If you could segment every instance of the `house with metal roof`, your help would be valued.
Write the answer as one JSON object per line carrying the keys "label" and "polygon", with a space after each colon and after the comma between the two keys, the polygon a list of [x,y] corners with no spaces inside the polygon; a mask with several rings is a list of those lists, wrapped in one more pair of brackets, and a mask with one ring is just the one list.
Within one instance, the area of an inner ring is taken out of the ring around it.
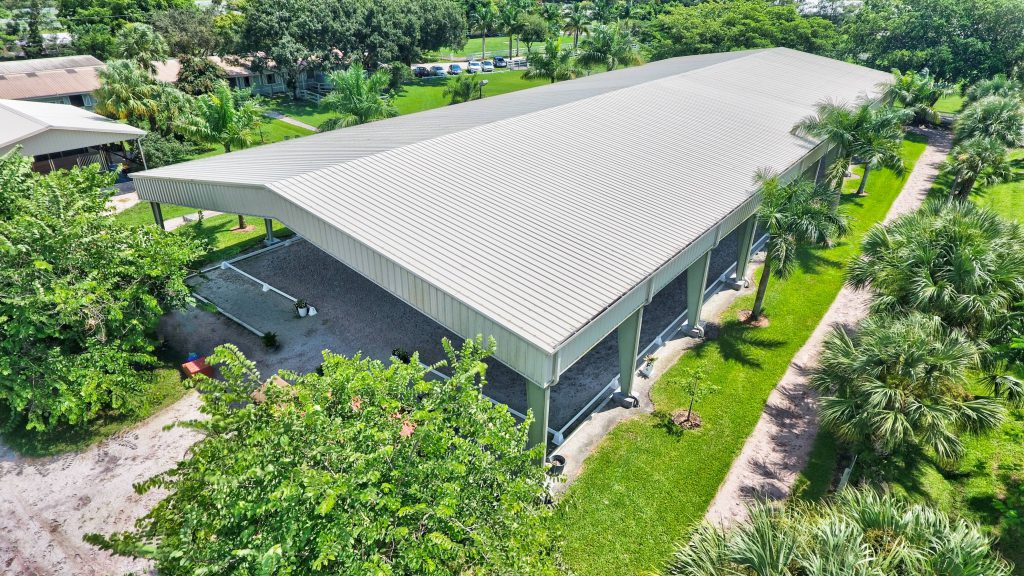
{"label": "house with metal roof", "polygon": [[90,94],[99,86],[98,70],[104,66],[103,62],[90,55],[71,56],[0,62],[0,99],[19,100],[27,100],[71,105],[90,109],[94,103]]}
{"label": "house with metal roof", "polygon": [[[785,180],[819,175],[830,144],[795,135],[791,128],[825,99],[850,101],[877,92],[887,73],[792,50],[778,48],[676,58],[152,170],[133,175],[140,198],[152,202],[159,221],[159,202],[277,219],[327,253],[459,336],[491,335],[498,341],[497,359],[526,379],[528,404],[535,417],[530,429],[531,443],[546,441],[551,392],[562,374],[606,337],[617,333],[621,394],[632,392],[644,308],[669,282],[686,273],[686,329],[699,336],[710,251],[729,233],[740,232],[736,283],[743,283],[759,201],[753,175],[766,168]],[[495,145],[512,151],[507,159],[481,171],[439,171],[437,166],[494,153]]]}
{"label": "house with metal roof", "polygon": [[17,146],[21,146],[21,153],[34,158],[33,170],[42,172],[94,163],[100,163],[105,169],[124,160],[124,147],[110,147],[111,144],[137,140],[146,135],[145,131],[95,114],[72,105],[12,100],[0,100],[0,154],[5,154]]}

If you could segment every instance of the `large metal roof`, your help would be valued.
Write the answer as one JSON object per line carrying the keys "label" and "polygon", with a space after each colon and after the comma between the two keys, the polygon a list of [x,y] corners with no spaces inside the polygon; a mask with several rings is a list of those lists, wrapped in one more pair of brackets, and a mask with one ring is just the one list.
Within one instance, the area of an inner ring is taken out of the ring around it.
{"label": "large metal roof", "polygon": [[89,93],[99,88],[98,70],[105,65],[93,56],[71,56],[6,62],[0,63],[0,99],[39,99]]}
{"label": "large metal roof", "polygon": [[88,111],[69,105],[10,100],[0,100],[0,126],[4,127],[0,134],[0,155],[21,144],[23,154],[33,156],[140,138],[146,134],[143,130],[105,118]]}
{"label": "large metal roof", "polygon": [[792,134],[791,127],[825,98],[853,100],[889,77],[886,73],[783,48],[678,58],[444,108],[135,174],[141,198],[277,218],[333,255],[460,335],[490,334],[499,339],[499,359],[538,383],[550,382],[757,208],[752,175],[763,167],[781,171],[801,167],[818,143]]}

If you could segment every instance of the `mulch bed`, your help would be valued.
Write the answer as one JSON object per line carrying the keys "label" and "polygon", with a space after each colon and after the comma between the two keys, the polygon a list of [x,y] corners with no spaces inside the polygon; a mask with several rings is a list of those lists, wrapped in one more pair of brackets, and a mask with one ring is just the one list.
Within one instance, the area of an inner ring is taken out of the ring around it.
{"label": "mulch bed", "polygon": [[751,310],[739,310],[738,316],[740,321],[750,326],[761,328],[769,326],[770,322],[763,312],[758,320],[751,322],[750,320]]}
{"label": "mulch bed", "polygon": [[695,411],[691,413],[689,418],[687,418],[687,409],[680,409],[672,413],[671,418],[672,422],[681,428],[689,430],[699,428],[702,423],[701,416]]}

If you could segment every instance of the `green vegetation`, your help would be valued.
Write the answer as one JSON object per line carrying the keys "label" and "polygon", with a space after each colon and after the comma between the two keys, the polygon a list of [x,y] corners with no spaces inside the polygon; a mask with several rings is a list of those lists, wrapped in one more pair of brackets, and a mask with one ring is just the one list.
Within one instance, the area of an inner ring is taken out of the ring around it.
{"label": "green vegetation", "polygon": [[[244,251],[261,244],[265,236],[266,230],[263,219],[256,219],[243,230],[239,230],[237,217],[227,214],[205,218],[200,222],[191,223],[179,228],[176,232],[187,234],[193,234],[200,239],[209,247],[209,251],[196,262],[196,267],[228,259]],[[290,230],[278,222],[274,221],[274,233],[276,237],[281,238],[287,237],[293,234]]]}
{"label": "green vegetation", "polygon": [[937,112],[945,114],[955,114],[960,112],[964,104],[964,96],[955,93],[945,95],[938,99],[938,100],[932,108]]}
{"label": "green vegetation", "polygon": [[[143,201],[119,213],[114,216],[115,221],[123,225],[134,226],[155,225],[150,204],[147,202]],[[198,212],[193,208],[185,207],[166,204],[162,204],[161,207],[165,221],[167,220]]]}
{"label": "green vegetation", "polygon": [[989,186],[975,190],[972,200],[981,206],[991,209],[1004,218],[1024,223],[1024,150],[1018,148],[1009,154],[1010,160],[1016,168],[1015,174],[1009,181]]}
{"label": "green vegetation", "polygon": [[[445,96],[444,91],[447,81],[441,77],[436,79],[422,79],[406,87],[402,94],[395,98],[394,103],[401,114],[407,114],[444,106],[449,104],[449,98]],[[510,71],[481,75],[481,79],[488,79],[488,85],[483,88],[484,98],[545,84],[544,80],[523,80],[523,71]]]}
{"label": "green vegetation", "polygon": [[451,379],[427,381],[416,355],[409,364],[339,356],[326,351],[320,371],[295,378],[291,385],[264,380],[251,362],[232,345],[219,346],[209,358],[219,368],[223,379],[197,379],[208,420],[188,424],[205,434],[176,467],[139,484],[140,493],[158,489],[167,495],[129,531],[108,537],[90,533],[85,540],[117,553],[154,559],[158,573],[171,576],[201,573],[452,575],[459,574],[555,575],[554,543],[545,520],[549,517],[545,468],[540,465],[542,447],[526,450],[527,432],[502,405],[494,405],[482,394],[484,359],[496,346],[479,338],[455,350],[444,340]]}
{"label": "green vegetation", "polygon": [[[843,284],[843,267],[858,251],[860,239],[874,223],[881,221],[905,181],[888,170],[879,170],[868,183],[868,196],[844,195],[841,204],[852,221],[847,239],[832,248],[804,248],[799,254],[800,265],[789,278],[778,282],[765,298],[765,309],[772,323],[766,328],[754,328],[737,320],[739,311],[752,305],[753,294],[740,299],[722,315],[719,334],[688,353],[656,383],[652,392],[658,412],[653,416],[641,416],[618,425],[588,459],[585,470],[568,491],[556,512],[556,523],[565,533],[564,559],[579,574],[635,574],[664,567],[676,543],[685,538],[687,528],[701,519],[736,455],[759,418],[768,395],[784,373],[791,359],[820,321]],[[703,400],[700,410],[703,423],[701,430],[679,434],[665,427],[665,415],[689,404],[678,384],[703,361],[709,379],[721,385],[723,390]],[[926,146],[922,140],[910,135],[903,147],[903,159],[909,170]],[[856,179],[847,182],[847,192],[853,192],[858,185]]]}

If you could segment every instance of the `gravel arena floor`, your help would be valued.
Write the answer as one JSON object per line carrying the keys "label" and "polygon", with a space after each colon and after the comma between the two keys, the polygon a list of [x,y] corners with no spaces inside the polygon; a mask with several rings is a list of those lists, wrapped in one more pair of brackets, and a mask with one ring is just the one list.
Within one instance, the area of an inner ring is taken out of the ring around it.
{"label": "gravel arena floor", "polygon": [[[419,352],[422,361],[429,365],[444,359],[441,341],[445,336],[456,344],[462,339],[306,241],[299,240],[233,263],[237,268],[286,293],[306,300],[319,312],[315,317],[297,318],[288,300],[273,292],[263,292],[260,285],[231,270],[216,269],[189,281],[198,293],[259,331],[274,331],[282,344],[276,352],[264,348],[258,337],[222,315],[197,308],[171,314],[162,321],[161,332],[174,349],[204,355],[223,342],[233,342],[255,362],[265,376],[282,369],[303,373],[317,369],[324,350],[347,355],[357,354],[387,361],[396,347]],[[564,373],[551,395],[550,428],[561,429],[618,375],[616,334],[612,333]],[[660,292],[645,311],[641,337],[643,345],[650,343],[685,310],[685,273]],[[497,360],[491,360],[485,394],[524,414],[526,410],[526,380]],[[734,262],[738,234],[728,235],[713,252],[708,281],[713,282]]]}

